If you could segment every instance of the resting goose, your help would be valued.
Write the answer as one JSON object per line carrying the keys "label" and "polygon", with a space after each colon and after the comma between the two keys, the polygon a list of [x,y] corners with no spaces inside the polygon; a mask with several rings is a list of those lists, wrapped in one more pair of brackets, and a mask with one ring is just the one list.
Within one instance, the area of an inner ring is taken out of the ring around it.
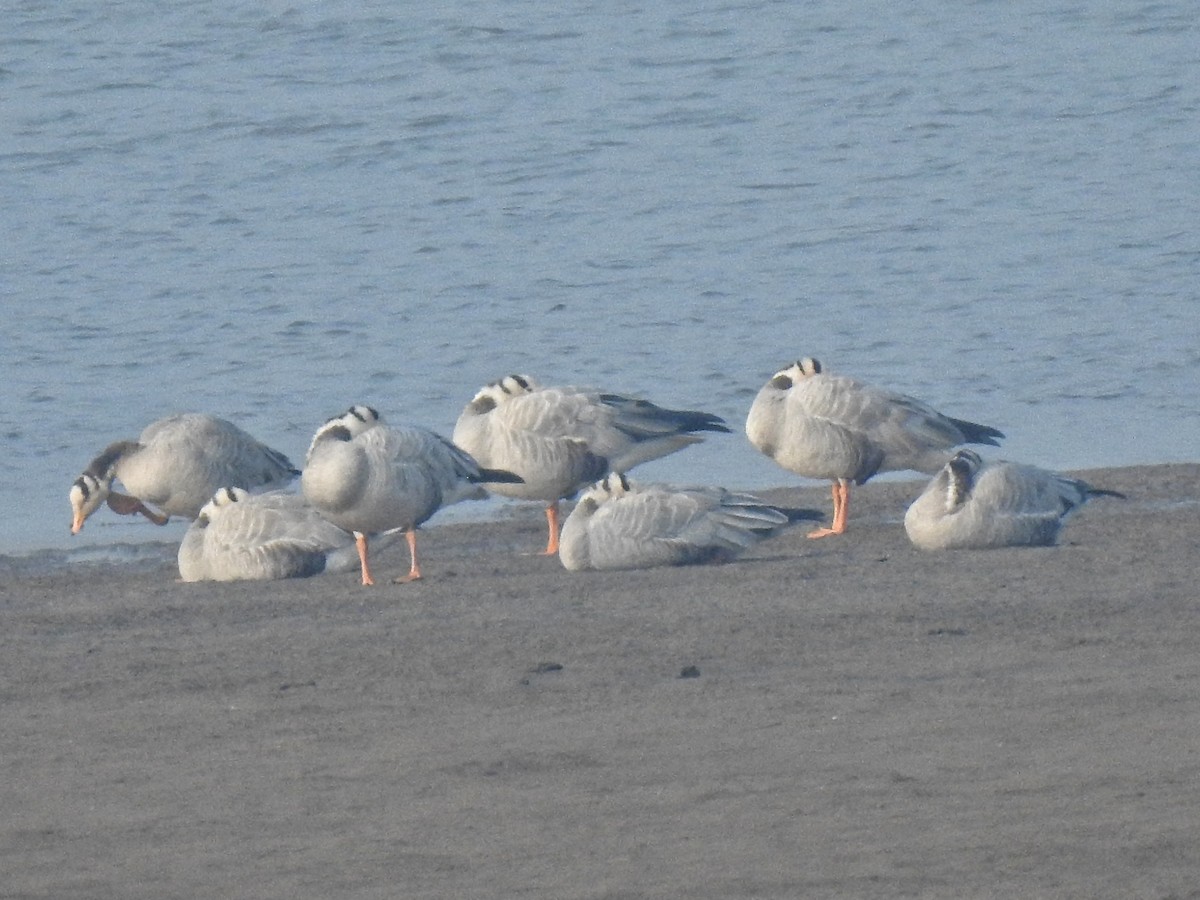
{"label": "resting goose", "polygon": [[306,577],[326,572],[353,571],[359,563],[354,536],[326,520],[300,495],[280,492],[252,494],[240,488],[222,488],[214,494],[184,535],[176,558],[181,578],[185,582],[206,581],[271,580]]}
{"label": "resting goose", "polygon": [[779,532],[791,519],[788,514],[748,494],[732,493],[720,488],[681,488],[657,484],[635,484],[622,474],[609,474],[582,495],[562,527],[559,555],[564,568],[573,571],[588,569],[632,569],[729,561],[752,545]]}
{"label": "resting goose", "polygon": [[[194,519],[219,488],[232,486],[247,489],[268,489],[285,485],[299,474],[285,455],[261,443],[231,422],[206,414],[190,413],[163,418],[147,426],[136,441],[123,440],[111,444],[91,462],[72,486],[69,497],[73,511],[72,534],[80,532],[86,519],[104,502],[120,514],[140,514],[162,526],[172,515]],[[127,493],[113,492],[113,480],[119,480]]]}
{"label": "resting goose", "polygon": [[1031,466],[1003,461],[985,461],[972,450],[962,449],[932,479],[922,493],[905,512],[904,525],[911,542],[920,549],[933,550],[1014,546],[1046,546],[1054,544],[1065,520],[1092,497],[1100,495],[1123,497],[1119,492],[1094,488],[1083,481]]}
{"label": "resting goose", "polygon": [[489,485],[489,490],[508,497],[546,502],[548,537],[545,555],[554,555],[559,549],[559,502],[610,472],[622,473],[643,462],[656,459],[703,440],[695,431],[729,432],[721,418],[699,411],[665,409],[645,400],[575,387],[543,387],[526,375],[510,375],[481,389],[462,411],[453,432],[453,441],[483,464],[520,474],[521,483]]}
{"label": "resting goose", "polygon": [[809,537],[817,538],[845,532],[848,518],[850,483],[862,484],[879,472],[913,470],[933,474],[949,459],[949,449],[964,443],[997,444],[1004,434],[993,428],[943,415],[918,399],[863,383],[853,378],[825,373],[817,360],[806,357],[774,375],[755,397],[745,425],[750,443],[782,467],[804,477],[833,481],[833,518],[830,526],[810,532]]}
{"label": "resting goose", "polygon": [[418,566],[415,530],[442,506],[467,497],[482,483],[518,481],[512,473],[482,468],[470,456],[433,431],[413,426],[387,426],[372,407],[356,405],[340,416],[330,419],[315,433],[301,479],[303,495],[327,520],[355,535],[363,585],[374,584],[368,561],[368,536],[397,529],[405,530],[411,561],[409,574],[396,581],[413,581],[422,577]]}

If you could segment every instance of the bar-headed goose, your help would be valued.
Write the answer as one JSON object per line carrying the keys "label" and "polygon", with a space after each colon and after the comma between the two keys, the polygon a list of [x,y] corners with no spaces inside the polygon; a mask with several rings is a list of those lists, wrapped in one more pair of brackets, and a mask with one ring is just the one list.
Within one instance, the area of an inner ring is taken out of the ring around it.
{"label": "bar-headed goose", "polygon": [[415,530],[442,506],[470,496],[480,483],[519,481],[513,473],[483,468],[469,455],[435,432],[415,426],[391,426],[383,424],[378,413],[369,406],[356,405],[340,416],[331,419],[315,432],[301,480],[303,495],[328,521],[355,534],[363,585],[374,584],[368,561],[368,536],[397,529],[405,531],[411,558],[410,572],[398,582],[421,579],[417,558]]}
{"label": "bar-headed goose", "polygon": [[588,569],[632,569],[729,561],[757,542],[777,533],[795,517],[750,495],[710,487],[684,488],[658,484],[635,484],[622,474],[610,474],[585,492],[563,524],[558,555],[565,568],[574,571]]}
{"label": "bar-headed goose", "polygon": [[[219,488],[232,486],[248,489],[267,489],[283,486],[299,474],[285,455],[263,444],[232,423],[207,414],[189,413],[164,418],[147,426],[136,441],[125,440],[112,443],[91,462],[71,487],[69,497],[73,512],[72,533],[79,533],[88,517],[104,502],[120,514],[141,514],[157,524],[165,524],[171,515],[194,519]],[[119,479],[126,493],[114,492],[113,481]]]}
{"label": "bar-headed goose", "polygon": [[833,481],[833,518],[830,526],[810,532],[809,537],[821,537],[846,531],[851,483],[861,484],[879,472],[913,470],[933,474],[948,460],[951,448],[964,443],[997,444],[1004,434],[993,428],[943,415],[918,399],[863,383],[857,379],[825,373],[817,360],[806,357],[774,375],[756,396],[745,424],[750,443],[782,467],[804,477]]}
{"label": "bar-headed goose", "polygon": [[971,449],[959,450],[931,480],[920,496],[909,506],[904,519],[905,530],[914,546],[926,550],[1020,546],[1046,546],[1055,543],[1064,521],[1090,498],[1099,495],[1122,497],[1118,492],[1095,488],[1083,481],[1032,466],[1003,461],[985,461]]}
{"label": "bar-headed goose", "polygon": [[544,554],[556,554],[559,546],[558,503],[610,472],[622,473],[643,462],[659,458],[702,440],[695,432],[729,432],[722,418],[700,411],[666,409],[648,401],[607,392],[573,387],[542,387],[527,375],[510,375],[481,389],[462,411],[453,432],[453,441],[483,464],[514,472],[524,480],[518,484],[489,485],[489,490],[513,498],[545,502],[549,538]]}
{"label": "bar-headed goose", "polygon": [[324,519],[301,495],[278,492],[252,494],[240,488],[222,488],[214,494],[184,535],[177,556],[180,577],[184,582],[205,581],[271,580],[312,576],[325,572],[351,572],[359,565],[354,535]]}

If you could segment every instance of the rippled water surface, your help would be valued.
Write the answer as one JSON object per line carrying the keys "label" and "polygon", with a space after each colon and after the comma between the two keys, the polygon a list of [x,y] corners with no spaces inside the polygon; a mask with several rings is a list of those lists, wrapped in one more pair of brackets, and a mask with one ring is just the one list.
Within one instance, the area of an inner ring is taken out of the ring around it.
{"label": "rippled water surface", "polygon": [[[174,410],[207,410],[229,418],[299,460],[315,425],[353,402],[371,402],[389,418],[448,430],[478,386],[510,371],[615,389],[723,414],[738,432],[645,468],[644,477],[756,487],[795,481],[755,453],[739,432],[753,394],[773,372],[799,356],[920,396],[948,412],[1005,429],[1005,456],[1062,469],[1196,459],[1200,428],[1200,195],[1194,178],[1200,153],[1200,33],[1191,4],[910,3],[862,8],[839,3],[448,3],[399,8],[390,3],[76,2],[16,2],[0,35],[4,127],[0,132],[0,300],[4,313],[0,431],[7,471],[0,553],[69,547],[67,488],[101,447]],[[161,540],[172,535],[101,511],[75,543]]]}

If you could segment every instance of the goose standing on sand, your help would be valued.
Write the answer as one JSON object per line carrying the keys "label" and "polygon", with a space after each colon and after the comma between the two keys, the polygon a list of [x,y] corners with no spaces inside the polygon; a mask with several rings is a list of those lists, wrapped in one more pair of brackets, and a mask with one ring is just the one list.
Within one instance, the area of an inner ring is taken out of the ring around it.
{"label": "goose standing on sand", "polygon": [[[189,413],[164,418],[147,426],[136,441],[125,440],[112,443],[90,463],[73,485],[69,496],[73,512],[72,535],[82,530],[85,520],[105,501],[119,514],[141,514],[156,524],[165,524],[171,515],[194,519],[219,488],[232,486],[255,490],[282,487],[299,474],[285,455],[261,443],[231,422],[206,414]],[[113,479],[119,480],[128,494],[113,492]],[[152,504],[160,513],[145,504]]]}
{"label": "goose standing on sand", "polygon": [[830,527],[817,529],[808,535],[815,538],[844,533],[848,519],[850,483],[862,484],[879,472],[913,470],[933,474],[948,460],[950,449],[963,443],[996,444],[1004,435],[995,428],[945,416],[917,399],[866,384],[851,377],[826,374],[817,360],[806,357],[774,375],[755,397],[746,422],[746,433],[754,446],[785,469],[806,477],[833,481],[833,518]]}
{"label": "goose standing on sand", "polygon": [[1048,546],[1054,544],[1065,520],[1093,496],[1124,497],[1118,492],[1094,488],[1083,481],[1032,466],[1003,461],[985,461],[972,450],[962,449],[932,479],[922,493],[909,507],[904,518],[905,529],[912,543],[920,549],[933,550],[1022,546]]}
{"label": "goose standing on sand", "polygon": [[252,494],[240,488],[221,488],[200,512],[183,537],[177,556],[180,577],[184,582],[207,581],[271,580],[306,577],[327,572],[352,572],[359,564],[354,536],[325,519],[300,495],[280,492]]}
{"label": "goose standing on sand", "polygon": [[354,533],[364,586],[374,584],[368,561],[368,535],[400,529],[405,531],[411,558],[410,572],[396,582],[421,579],[416,550],[416,529],[443,506],[471,496],[481,483],[518,481],[513,473],[482,468],[469,455],[438,434],[420,427],[384,425],[375,409],[357,404],[340,416],[330,419],[317,431],[311,443],[301,481],[303,495],[329,522]]}
{"label": "goose standing on sand", "polygon": [[453,441],[481,463],[516,473],[522,478],[521,483],[491,485],[488,489],[508,497],[546,502],[548,533],[546,556],[559,550],[559,502],[612,471],[622,473],[643,462],[656,459],[703,440],[695,431],[730,432],[721,418],[699,411],[665,409],[645,400],[575,387],[542,387],[527,375],[510,375],[481,389],[461,413],[453,432]]}
{"label": "goose standing on sand", "polygon": [[655,484],[635,484],[622,474],[609,474],[582,495],[562,527],[559,555],[564,568],[573,571],[588,569],[633,569],[729,561],[752,545],[779,532],[791,520],[789,515],[748,494],[732,493],[720,488],[680,488]]}

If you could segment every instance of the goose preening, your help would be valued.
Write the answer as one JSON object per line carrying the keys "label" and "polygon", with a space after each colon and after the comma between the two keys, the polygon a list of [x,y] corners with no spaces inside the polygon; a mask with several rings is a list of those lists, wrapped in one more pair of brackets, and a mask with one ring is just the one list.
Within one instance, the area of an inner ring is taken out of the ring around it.
{"label": "goose preening", "polygon": [[404,530],[409,547],[411,563],[408,575],[396,581],[411,581],[421,578],[416,551],[416,529],[441,507],[472,495],[480,484],[518,482],[519,477],[510,472],[482,467],[469,455],[435,432],[415,426],[384,425],[375,409],[359,404],[322,425],[312,440],[301,480],[303,495],[327,520],[355,535],[363,585],[373,584],[368,558],[368,536],[394,530]]}
{"label": "goose preening", "polygon": [[201,510],[184,535],[177,556],[180,577],[184,582],[207,581],[272,580],[313,576],[320,573],[353,571],[359,564],[354,535],[324,519],[301,495],[278,492],[252,494],[240,488],[221,488]]}
{"label": "goose preening", "polygon": [[488,485],[490,490],[508,497],[545,502],[548,531],[545,555],[557,554],[559,547],[559,502],[612,471],[622,473],[643,462],[656,459],[703,440],[696,432],[730,432],[721,418],[705,412],[667,409],[643,399],[574,387],[541,387],[530,376],[510,375],[481,389],[462,411],[453,432],[453,441],[482,464],[516,473],[522,480],[518,483]]}
{"label": "goose preening", "polygon": [[[231,422],[206,414],[189,413],[164,418],[147,426],[136,441],[125,440],[112,443],[90,463],[72,486],[69,496],[73,512],[72,535],[82,530],[85,520],[104,502],[118,514],[140,514],[161,526],[173,515],[194,519],[219,488],[232,486],[247,489],[268,489],[285,485],[299,474],[285,455],[257,441]],[[114,492],[113,480],[119,480],[127,493]]]}
{"label": "goose preening", "polygon": [[831,525],[811,532],[808,537],[821,537],[846,531],[851,483],[860,485],[879,472],[911,470],[932,474],[947,462],[952,448],[965,443],[997,445],[1003,434],[994,428],[943,415],[918,399],[863,383],[855,378],[824,373],[818,360],[806,358],[775,374],[757,394],[746,421],[746,433],[754,446],[784,468],[805,477],[832,480],[833,514]]}
{"label": "goose preening", "polygon": [[805,512],[793,516],[748,494],[730,492],[720,488],[684,488],[658,484],[635,484],[622,474],[610,474],[585,492],[565,520],[560,538],[559,557],[565,568],[572,571],[588,569],[632,569],[729,561],[757,542],[774,535]]}
{"label": "goose preening", "polygon": [[919,497],[907,509],[904,520],[905,529],[912,543],[920,549],[932,550],[1013,546],[1045,546],[1054,544],[1066,518],[1091,498],[1098,495],[1124,497],[1118,492],[1095,488],[1083,481],[1032,466],[1003,461],[985,461],[972,450],[964,449],[957,452],[931,480]]}

